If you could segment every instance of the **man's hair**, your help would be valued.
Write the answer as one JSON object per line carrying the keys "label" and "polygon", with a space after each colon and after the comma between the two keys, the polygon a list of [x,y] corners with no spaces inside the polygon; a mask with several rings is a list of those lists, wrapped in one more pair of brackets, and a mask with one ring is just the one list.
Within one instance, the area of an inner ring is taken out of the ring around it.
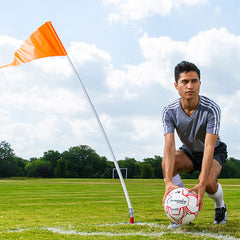
{"label": "man's hair", "polygon": [[176,65],[175,70],[175,82],[178,83],[178,79],[179,79],[181,73],[186,72],[194,71],[197,72],[199,78],[200,80],[200,71],[195,64],[191,63],[192,62],[183,61],[181,62],[180,63]]}

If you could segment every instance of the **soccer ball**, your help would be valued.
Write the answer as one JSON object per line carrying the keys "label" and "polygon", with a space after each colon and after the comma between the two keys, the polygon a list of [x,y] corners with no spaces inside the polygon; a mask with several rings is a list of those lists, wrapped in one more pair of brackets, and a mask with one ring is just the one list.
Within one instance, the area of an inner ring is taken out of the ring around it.
{"label": "soccer ball", "polygon": [[191,222],[197,217],[198,213],[197,200],[197,196],[194,192],[190,192],[188,189],[184,188],[179,188],[172,190],[167,196],[165,200],[164,207],[166,213],[169,218],[178,224],[186,224]]}

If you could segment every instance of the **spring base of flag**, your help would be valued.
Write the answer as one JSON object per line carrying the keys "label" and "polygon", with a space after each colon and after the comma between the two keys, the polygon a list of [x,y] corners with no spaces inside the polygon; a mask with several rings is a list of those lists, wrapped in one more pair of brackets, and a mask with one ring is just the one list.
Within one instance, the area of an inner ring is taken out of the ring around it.
{"label": "spring base of flag", "polygon": [[133,224],[134,222],[134,213],[133,208],[129,208],[130,222],[130,224]]}

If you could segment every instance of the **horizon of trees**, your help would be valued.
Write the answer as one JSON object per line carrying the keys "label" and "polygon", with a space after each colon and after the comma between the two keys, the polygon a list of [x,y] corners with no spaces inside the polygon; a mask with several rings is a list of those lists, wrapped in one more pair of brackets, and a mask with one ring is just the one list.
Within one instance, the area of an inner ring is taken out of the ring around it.
{"label": "horizon of trees", "polygon": [[[20,177],[63,178],[112,178],[112,169],[115,168],[114,163],[103,156],[99,156],[94,149],[86,145],[82,145],[71,147],[68,150],[61,153],[57,151],[51,150],[44,152],[43,156],[39,158],[31,158],[27,160],[20,157],[16,156],[10,144],[4,141],[0,141],[0,178]],[[162,156],[153,156],[155,157],[144,158],[142,161],[138,161],[133,158],[126,157],[118,162],[120,168],[127,168],[127,178],[161,179],[163,178],[162,167]],[[240,160],[231,157],[227,159],[219,178],[240,178]],[[199,171],[191,173],[179,173],[183,179],[196,179],[199,175]]]}

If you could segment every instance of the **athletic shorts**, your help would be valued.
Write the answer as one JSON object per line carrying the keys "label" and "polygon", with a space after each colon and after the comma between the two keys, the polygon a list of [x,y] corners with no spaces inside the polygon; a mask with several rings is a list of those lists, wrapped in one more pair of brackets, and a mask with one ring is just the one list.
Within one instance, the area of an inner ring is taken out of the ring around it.
{"label": "athletic shorts", "polygon": [[[183,144],[183,146],[179,148],[179,149],[183,151],[192,162],[194,166],[193,172],[194,171],[199,170],[201,170],[203,156],[203,152],[193,152],[185,146]],[[217,147],[215,147],[213,158],[219,162],[222,167],[226,161],[227,157],[227,147],[225,143],[224,142],[220,142]]]}

